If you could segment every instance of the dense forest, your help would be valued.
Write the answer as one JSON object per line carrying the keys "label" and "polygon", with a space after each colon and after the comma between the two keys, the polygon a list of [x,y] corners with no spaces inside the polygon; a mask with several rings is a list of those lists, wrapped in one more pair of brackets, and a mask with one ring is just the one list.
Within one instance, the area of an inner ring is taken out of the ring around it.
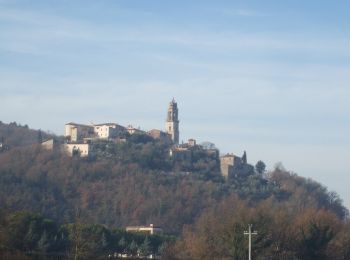
{"label": "dense forest", "polygon": [[[104,258],[115,252],[144,252],[162,255],[162,259],[243,259],[247,257],[247,239],[243,234],[249,223],[259,232],[253,239],[253,259],[350,259],[350,225],[347,211],[338,195],[315,181],[301,177],[278,167],[268,173],[257,167],[250,172],[226,181],[218,174],[217,159],[198,152],[190,164],[172,160],[169,156],[169,144],[146,136],[128,136],[126,142],[118,143],[103,140],[95,145],[96,154],[88,158],[70,157],[59,149],[51,151],[42,148],[40,142],[50,137],[62,139],[15,123],[8,124],[0,123],[0,135],[2,146],[0,153],[0,245],[1,255],[7,258],[15,257],[33,259],[38,256],[67,258],[75,256],[81,259]],[[124,231],[126,225],[146,225],[152,223],[161,226],[167,236],[148,236],[144,234],[131,234]]]}

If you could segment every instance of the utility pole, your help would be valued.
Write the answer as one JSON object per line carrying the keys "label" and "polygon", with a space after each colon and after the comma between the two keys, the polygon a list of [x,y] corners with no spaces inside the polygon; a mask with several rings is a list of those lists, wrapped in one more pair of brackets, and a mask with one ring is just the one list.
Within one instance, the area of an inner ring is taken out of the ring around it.
{"label": "utility pole", "polygon": [[249,237],[249,258],[247,259],[251,260],[251,237],[252,235],[256,235],[258,234],[257,231],[253,231],[252,233],[252,224],[249,224],[248,227],[248,231],[244,231],[244,235],[248,235]]}

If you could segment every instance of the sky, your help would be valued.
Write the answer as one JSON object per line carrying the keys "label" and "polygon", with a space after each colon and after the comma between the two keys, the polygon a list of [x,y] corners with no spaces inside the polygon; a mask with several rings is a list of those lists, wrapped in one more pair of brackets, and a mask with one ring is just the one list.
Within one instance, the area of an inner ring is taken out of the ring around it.
{"label": "sky", "polygon": [[350,209],[350,172],[348,166],[350,155],[350,30],[350,1],[296,0],[215,1],[197,0],[98,0],[0,0],[0,120],[6,123],[15,121],[35,129],[48,130],[62,136],[66,122],[89,123],[114,122],[123,125],[132,125],[145,130],[164,129],[167,107],[173,97],[178,102],[180,122],[180,141],[195,138],[198,143],[209,141],[215,143],[222,154],[229,153],[240,155],[246,150],[251,165],[262,159],[270,170],[279,162],[288,170],[321,183],[340,195],[346,206]]}

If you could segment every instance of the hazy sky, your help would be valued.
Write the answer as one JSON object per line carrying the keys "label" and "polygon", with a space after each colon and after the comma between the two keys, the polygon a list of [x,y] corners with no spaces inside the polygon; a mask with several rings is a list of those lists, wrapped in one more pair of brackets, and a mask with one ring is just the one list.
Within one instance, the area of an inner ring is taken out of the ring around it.
{"label": "hazy sky", "polygon": [[132,124],[146,130],[153,128],[163,129],[168,103],[174,97],[178,102],[180,117],[180,139],[196,138],[198,142],[211,141],[224,153],[231,152],[240,155],[247,149],[248,161],[253,164],[261,158],[271,169],[276,162],[282,162],[286,169],[316,180],[339,193],[350,208],[349,134],[350,130],[350,1],[294,0],[254,1],[154,0],[109,0],[30,0],[26,1],[0,0],[0,120],[6,122],[15,121],[37,129],[49,130],[62,135],[65,122],[91,123],[114,122],[124,125]]}

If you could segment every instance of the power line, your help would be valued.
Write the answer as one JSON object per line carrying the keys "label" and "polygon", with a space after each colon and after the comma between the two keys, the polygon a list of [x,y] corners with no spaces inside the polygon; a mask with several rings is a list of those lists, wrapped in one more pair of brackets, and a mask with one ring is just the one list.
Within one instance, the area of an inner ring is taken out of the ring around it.
{"label": "power line", "polygon": [[251,237],[252,235],[256,235],[258,234],[257,231],[253,231],[252,233],[252,224],[248,224],[248,231],[244,231],[244,235],[248,235],[249,237],[249,258],[247,259],[251,260]]}

